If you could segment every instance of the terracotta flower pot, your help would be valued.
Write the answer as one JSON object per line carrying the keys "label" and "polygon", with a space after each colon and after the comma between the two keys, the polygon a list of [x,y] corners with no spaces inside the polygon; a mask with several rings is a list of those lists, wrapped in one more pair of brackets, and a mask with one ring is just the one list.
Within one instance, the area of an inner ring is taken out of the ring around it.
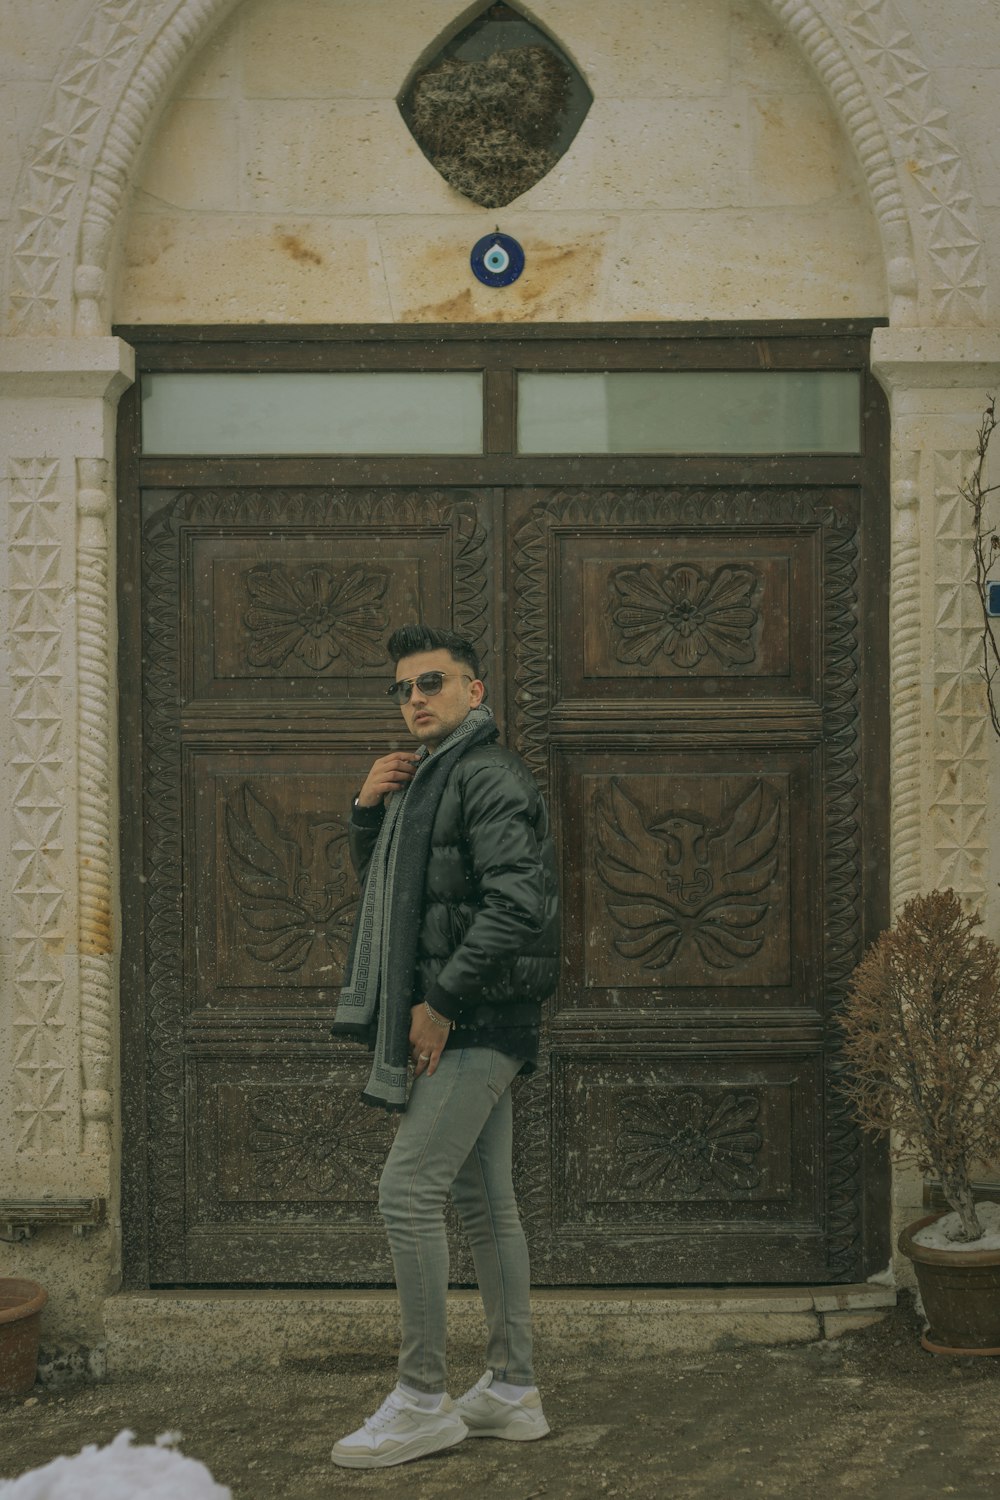
{"label": "terracotta flower pot", "polygon": [[33,1281],[17,1278],[0,1278],[0,1395],[18,1395],[30,1390],[34,1383],[37,1369],[41,1312],[47,1301],[47,1293],[43,1287]]}
{"label": "terracotta flower pot", "polygon": [[939,1213],[924,1217],[903,1229],[898,1240],[899,1249],[913,1262],[919,1290],[929,1325],[921,1340],[923,1347],[935,1353],[965,1355],[1000,1355],[1000,1250],[935,1250],[914,1242],[914,1236],[944,1215]]}

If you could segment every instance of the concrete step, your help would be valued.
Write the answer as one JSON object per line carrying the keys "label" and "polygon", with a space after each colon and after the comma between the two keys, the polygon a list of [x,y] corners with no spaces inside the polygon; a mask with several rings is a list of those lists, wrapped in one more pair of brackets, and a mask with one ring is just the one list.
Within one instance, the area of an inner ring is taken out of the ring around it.
{"label": "concrete step", "polygon": [[[164,1291],[124,1291],[108,1298],[104,1306],[108,1375],[183,1375],[241,1368],[317,1362],[333,1354],[395,1357],[399,1331],[397,1301],[394,1291]],[[830,1338],[881,1319],[896,1303],[895,1287],[868,1283],[830,1287],[538,1290],[532,1297],[537,1348],[578,1356],[655,1354],[674,1350],[704,1351],[741,1344],[788,1344]],[[486,1329],[477,1292],[455,1291],[449,1299],[449,1339],[452,1349],[484,1347]]]}

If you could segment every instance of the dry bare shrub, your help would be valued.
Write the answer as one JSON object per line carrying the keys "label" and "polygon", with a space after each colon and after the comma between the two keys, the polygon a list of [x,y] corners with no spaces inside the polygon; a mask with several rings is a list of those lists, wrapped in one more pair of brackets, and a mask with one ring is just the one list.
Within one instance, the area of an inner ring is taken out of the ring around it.
{"label": "dry bare shrub", "polygon": [[974,931],[982,924],[978,913],[966,914],[955,891],[947,888],[914,898],[904,906],[895,924],[876,941],[854,972],[842,1021],[849,1069],[844,1084],[861,1126],[875,1133],[897,1132],[898,1154],[939,1175],[945,1197],[961,1219],[960,1239],[975,1240],[984,1233],[973,1202],[969,1168],[976,1159],[992,1159],[1000,1153],[1000,947]]}

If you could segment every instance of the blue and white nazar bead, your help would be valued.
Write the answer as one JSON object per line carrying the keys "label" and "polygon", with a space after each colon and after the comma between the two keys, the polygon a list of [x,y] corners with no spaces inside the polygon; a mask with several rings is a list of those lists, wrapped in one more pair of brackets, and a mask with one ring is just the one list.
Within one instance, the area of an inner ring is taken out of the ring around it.
{"label": "blue and white nazar bead", "polygon": [[499,287],[510,285],[519,278],[524,268],[525,258],[523,248],[515,239],[497,231],[480,239],[471,250],[470,262],[473,273],[485,285]]}

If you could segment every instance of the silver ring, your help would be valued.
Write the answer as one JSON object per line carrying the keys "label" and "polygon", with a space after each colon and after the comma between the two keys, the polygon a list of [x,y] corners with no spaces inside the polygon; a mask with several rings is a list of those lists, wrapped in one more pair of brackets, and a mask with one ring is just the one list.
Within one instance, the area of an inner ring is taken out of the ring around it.
{"label": "silver ring", "polygon": [[421,1054],[418,1058],[419,1061],[430,1061],[430,1054]]}

